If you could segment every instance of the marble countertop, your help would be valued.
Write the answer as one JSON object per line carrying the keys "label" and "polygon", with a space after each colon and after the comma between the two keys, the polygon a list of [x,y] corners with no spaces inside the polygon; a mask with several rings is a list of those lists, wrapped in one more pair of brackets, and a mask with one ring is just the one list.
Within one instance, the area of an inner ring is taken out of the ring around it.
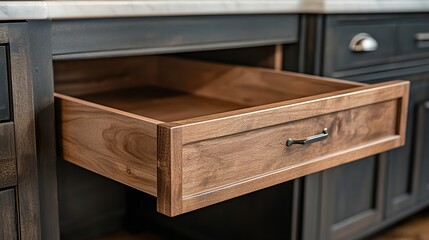
{"label": "marble countertop", "polygon": [[106,0],[102,1],[98,0],[74,1],[69,0],[57,1],[51,0],[49,1],[0,1],[0,20],[57,19],[102,18],[121,17],[154,16],[191,15],[249,14],[268,13],[381,13],[392,12],[429,12],[429,0],[127,0],[123,1],[111,0]]}

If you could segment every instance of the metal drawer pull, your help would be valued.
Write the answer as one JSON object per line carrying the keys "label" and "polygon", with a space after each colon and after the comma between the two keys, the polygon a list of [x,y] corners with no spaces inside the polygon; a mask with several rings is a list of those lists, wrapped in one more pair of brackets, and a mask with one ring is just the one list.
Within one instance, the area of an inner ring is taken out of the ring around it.
{"label": "metal drawer pull", "polygon": [[353,37],[349,45],[349,49],[354,52],[367,52],[374,51],[378,49],[378,44],[376,40],[370,35],[367,33],[359,33]]}
{"label": "metal drawer pull", "polygon": [[294,144],[301,144],[303,145],[315,142],[321,141],[325,139],[329,136],[328,132],[328,128],[324,128],[322,132],[316,135],[305,138],[307,139],[299,140],[294,140],[291,138],[289,138],[286,142],[286,146],[290,146]]}
{"label": "metal drawer pull", "polygon": [[416,45],[417,43],[417,48],[428,48],[429,46],[429,33],[416,33],[415,35]]}
{"label": "metal drawer pull", "polygon": [[429,101],[426,101],[424,104],[425,109],[429,110]]}
{"label": "metal drawer pull", "polygon": [[429,41],[429,33],[416,33],[415,36],[415,40],[420,41]]}

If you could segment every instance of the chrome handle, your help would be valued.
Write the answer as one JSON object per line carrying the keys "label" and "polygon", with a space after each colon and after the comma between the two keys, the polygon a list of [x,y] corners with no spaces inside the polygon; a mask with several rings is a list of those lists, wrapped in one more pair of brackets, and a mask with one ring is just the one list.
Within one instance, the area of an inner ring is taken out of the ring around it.
{"label": "chrome handle", "polygon": [[378,49],[378,44],[376,40],[370,35],[367,33],[359,33],[353,37],[349,45],[349,49],[354,52],[367,52],[374,51]]}
{"label": "chrome handle", "polygon": [[415,36],[416,43],[418,48],[428,48],[429,46],[429,33],[416,33]]}
{"label": "chrome handle", "polygon": [[286,146],[290,146],[294,144],[301,144],[303,145],[315,142],[321,141],[325,139],[329,136],[327,127],[326,129],[325,127],[322,132],[316,135],[305,138],[307,139],[299,140],[294,140],[291,138],[289,138],[286,142]]}
{"label": "chrome handle", "polygon": [[424,104],[425,109],[428,110],[429,110],[429,101],[426,101]]}
{"label": "chrome handle", "polygon": [[415,36],[415,40],[418,41],[429,41],[429,33],[416,33]]}

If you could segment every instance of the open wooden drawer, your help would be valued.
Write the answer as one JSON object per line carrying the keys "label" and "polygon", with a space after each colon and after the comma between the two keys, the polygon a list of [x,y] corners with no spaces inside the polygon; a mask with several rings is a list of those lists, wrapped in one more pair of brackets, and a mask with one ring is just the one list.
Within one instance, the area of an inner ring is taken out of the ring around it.
{"label": "open wooden drawer", "polygon": [[72,63],[58,62],[55,67],[57,116],[63,157],[68,161],[157,197],[158,211],[169,216],[177,215],[306,175],[400,146],[404,143],[409,82],[399,81],[371,85],[266,69],[207,63],[196,61],[154,56],[112,60],[117,62],[105,64],[107,60],[85,60]]}

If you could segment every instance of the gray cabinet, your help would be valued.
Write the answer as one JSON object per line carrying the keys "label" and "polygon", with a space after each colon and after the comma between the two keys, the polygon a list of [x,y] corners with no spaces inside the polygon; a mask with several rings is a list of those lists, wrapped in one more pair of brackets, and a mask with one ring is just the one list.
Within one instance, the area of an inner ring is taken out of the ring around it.
{"label": "gray cabinet", "polygon": [[411,80],[411,85],[408,115],[406,144],[402,147],[389,152],[387,164],[386,201],[386,218],[391,218],[404,213],[412,209],[417,203],[417,196],[422,195],[420,190],[424,181],[425,175],[423,168],[427,165],[424,160],[425,148],[429,147],[429,141],[425,137],[428,133],[426,112],[425,109],[425,104],[429,96],[429,73],[417,73],[419,74],[404,75],[397,78]]}
{"label": "gray cabinet", "polygon": [[420,129],[417,136],[418,138],[418,148],[416,152],[417,158],[420,162],[419,175],[420,175],[419,180],[419,201],[425,202],[429,202],[429,100],[421,103],[418,108],[418,117],[417,119]]}
{"label": "gray cabinet", "polygon": [[384,171],[380,166],[380,162],[377,155],[366,158],[324,171],[321,175],[322,181],[321,192],[320,239],[348,239],[382,220],[382,200]]}
{"label": "gray cabinet", "polygon": [[418,202],[423,204],[429,202],[429,77],[428,79],[415,95],[419,98],[415,106],[415,114],[416,118],[415,122],[416,126],[415,139],[415,154],[414,158],[417,163],[418,168],[417,177],[418,198]]}
{"label": "gray cabinet", "polygon": [[17,222],[16,210],[15,205],[15,193],[13,189],[8,189],[6,190],[0,191],[0,217],[1,215],[0,222],[0,239],[11,240],[18,239]]}
{"label": "gray cabinet", "polygon": [[[36,148],[34,122],[33,94],[31,68],[28,45],[29,41],[27,23],[5,23],[0,25],[0,112],[5,113],[0,115],[0,170],[0,188],[5,190],[0,192],[0,239],[16,239],[18,234],[21,240],[33,240],[41,239],[40,235],[38,177],[37,173],[38,163],[36,157]],[[17,221],[19,226],[17,230]],[[10,121],[2,122],[9,119]]]}
{"label": "gray cabinet", "polygon": [[[354,239],[362,237],[389,225],[426,206],[429,202],[429,76],[428,54],[422,42],[415,40],[416,34],[427,30],[428,15],[417,14],[413,15],[330,15],[317,19],[324,24],[315,30],[322,32],[316,41],[323,42],[323,47],[318,50],[320,59],[315,73],[323,76],[340,78],[362,82],[373,83],[399,79],[411,81],[406,141],[404,146],[377,156],[373,156],[331,169],[304,179],[303,200],[303,216],[302,239]],[[353,52],[349,47],[352,38],[361,33],[367,33],[378,42],[378,47],[375,51],[361,52]],[[315,200],[308,197],[310,192],[314,193]]]}
{"label": "gray cabinet", "polygon": [[[405,79],[411,82],[406,142],[404,146],[377,156],[373,156],[321,172],[319,178],[320,184],[313,181],[307,181],[305,192],[312,191],[316,188],[319,193],[319,206],[315,209],[319,212],[315,216],[318,220],[317,224],[309,224],[310,228],[304,226],[303,233],[304,239],[309,239],[305,231],[317,231],[320,239],[348,239],[363,236],[423,207],[429,203],[429,87],[429,73],[421,69],[428,69],[428,66],[404,69],[400,71],[386,71],[384,75],[365,75],[348,78],[352,80],[374,83],[395,79]],[[315,201],[305,198],[306,203]],[[304,218],[304,225],[310,221]],[[393,77],[379,78],[388,75]]]}

